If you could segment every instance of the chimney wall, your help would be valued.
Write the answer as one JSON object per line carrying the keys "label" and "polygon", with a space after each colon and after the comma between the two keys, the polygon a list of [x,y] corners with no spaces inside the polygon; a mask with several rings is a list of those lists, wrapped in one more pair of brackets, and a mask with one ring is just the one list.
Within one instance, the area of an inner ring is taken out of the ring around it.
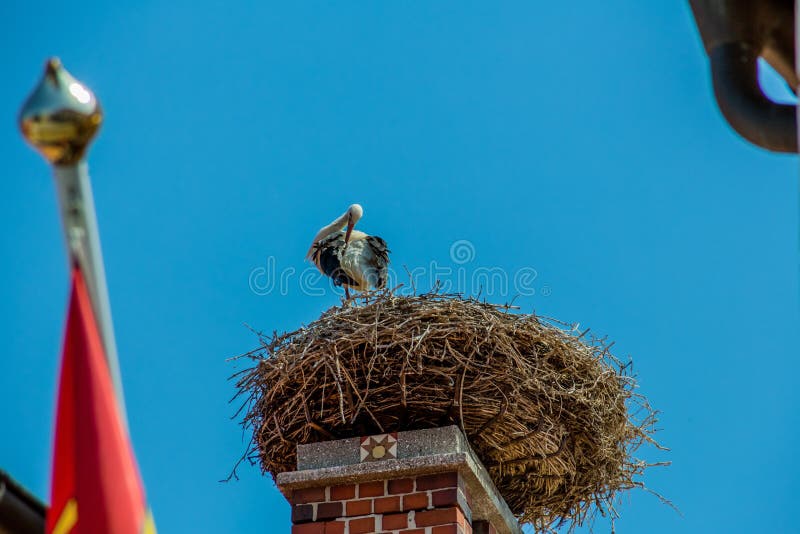
{"label": "chimney wall", "polygon": [[278,486],[292,506],[292,534],[364,534],[368,533],[421,534],[521,534],[521,530],[459,429],[454,427],[404,432],[303,445],[298,446],[298,470],[278,475]]}
{"label": "chimney wall", "polygon": [[471,524],[470,497],[457,470],[438,474],[384,480],[295,490],[291,493],[293,534],[356,534],[378,532],[425,534],[471,534],[473,530]]}

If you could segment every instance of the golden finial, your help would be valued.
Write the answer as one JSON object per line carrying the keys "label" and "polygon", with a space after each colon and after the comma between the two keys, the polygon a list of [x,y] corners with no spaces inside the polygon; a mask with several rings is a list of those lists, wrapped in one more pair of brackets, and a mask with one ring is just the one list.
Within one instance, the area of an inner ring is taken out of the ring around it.
{"label": "golden finial", "polygon": [[47,61],[42,79],[25,102],[19,114],[19,125],[23,135],[29,143],[41,153],[50,163],[58,165],[72,165],[81,160],[88,146],[102,122],[102,110],[94,94],[64,69],[58,58],[52,58]]}

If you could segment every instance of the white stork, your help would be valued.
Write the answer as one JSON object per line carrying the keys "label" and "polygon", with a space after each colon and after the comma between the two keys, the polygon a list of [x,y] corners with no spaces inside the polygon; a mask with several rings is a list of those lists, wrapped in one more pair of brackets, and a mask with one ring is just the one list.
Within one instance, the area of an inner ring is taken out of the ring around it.
{"label": "white stork", "polygon": [[352,204],[345,213],[317,233],[307,254],[307,259],[313,262],[322,273],[330,277],[335,285],[344,287],[346,298],[350,298],[349,288],[364,291],[370,288],[383,288],[387,281],[389,253],[386,243],[383,239],[354,229],[355,225],[363,215],[363,208],[358,204]]}

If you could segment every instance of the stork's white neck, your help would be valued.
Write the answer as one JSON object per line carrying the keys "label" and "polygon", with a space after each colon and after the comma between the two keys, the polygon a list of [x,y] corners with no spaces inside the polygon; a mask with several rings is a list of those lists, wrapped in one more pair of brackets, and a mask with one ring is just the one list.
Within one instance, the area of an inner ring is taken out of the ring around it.
{"label": "stork's white neck", "polygon": [[320,229],[319,231],[313,240],[310,248],[307,254],[307,259],[312,260],[313,252],[314,245],[329,236],[341,230],[346,226],[348,221],[349,211],[346,211],[345,213],[328,225]]}
{"label": "stork's white neck", "polygon": [[341,230],[347,225],[349,212],[345,212],[345,213],[328,225],[322,228],[318,233],[314,240],[315,243]]}

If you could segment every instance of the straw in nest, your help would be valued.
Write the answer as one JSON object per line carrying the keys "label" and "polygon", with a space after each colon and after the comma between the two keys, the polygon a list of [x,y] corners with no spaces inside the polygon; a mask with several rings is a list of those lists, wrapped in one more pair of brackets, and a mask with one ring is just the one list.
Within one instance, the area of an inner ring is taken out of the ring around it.
{"label": "straw in nest", "polygon": [[655,415],[644,398],[633,391],[636,386],[629,367],[612,356],[605,344],[558,323],[456,295],[436,294],[401,296],[386,292],[369,294],[326,311],[317,321],[296,331],[261,337],[261,347],[247,355],[255,365],[235,375],[239,392],[244,398],[242,424],[252,430],[252,444],[245,456],[273,475],[295,469],[297,444],[455,424],[462,429],[512,511],[524,522],[545,533],[564,525],[570,530],[593,519],[598,512],[616,517],[615,498],[620,491],[643,486],[639,478],[649,465],[633,456],[643,443],[652,443]]}

